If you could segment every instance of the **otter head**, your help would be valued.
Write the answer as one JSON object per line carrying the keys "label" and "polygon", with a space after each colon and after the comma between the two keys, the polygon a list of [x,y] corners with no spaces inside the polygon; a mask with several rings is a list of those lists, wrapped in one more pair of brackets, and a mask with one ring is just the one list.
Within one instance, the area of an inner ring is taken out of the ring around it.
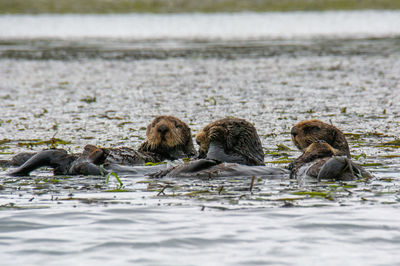
{"label": "otter head", "polygon": [[320,158],[336,156],[340,151],[334,148],[324,140],[320,140],[318,141],[313,143],[308,146],[304,151],[303,155],[308,158],[310,158],[309,162],[310,161]]}
{"label": "otter head", "polygon": [[340,152],[336,149],[323,140],[320,140],[312,143],[304,149],[303,154],[292,162],[289,166],[289,170],[291,170],[291,178],[297,178],[298,172],[300,168],[309,163],[313,161],[314,165],[310,167],[306,172],[312,176],[316,176],[321,166],[324,162],[324,158],[335,156]]}
{"label": "otter head", "polygon": [[343,132],[334,126],[323,122],[319,120],[307,120],[297,123],[291,130],[291,134],[292,140],[296,147],[303,151],[305,151],[308,146],[319,141],[324,141],[338,151],[338,155],[345,155],[350,157],[349,147]]}
{"label": "otter head", "polygon": [[171,116],[158,116],[147,126],[145,142],[140,146],[139,151],[151,152],[156,153],[165,157],[165,159],[177,159],[196,155],[191,135],[191,131],[187,124],[175,117]]}
{"label": "otter head", "polygon": [[260,139],[253,125],[243,119],[229,117],[211,123],[202,129],[203,130],[196,135],[196,140],[200,147],[199,150],[199,158],[205,158],[214,159],[223,162],[232,162],[249,165],[264,165],[264,155]]}

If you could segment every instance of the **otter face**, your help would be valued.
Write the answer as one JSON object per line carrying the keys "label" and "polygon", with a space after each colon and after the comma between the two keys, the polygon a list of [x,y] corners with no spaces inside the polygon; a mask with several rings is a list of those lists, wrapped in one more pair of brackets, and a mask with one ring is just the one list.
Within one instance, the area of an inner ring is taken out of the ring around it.
{"label": "otter face", "polygon": [[313,143],[317,142],[321,140],[324,141],[331,146],[339,151],[339,155],[345,155],[350,156],[348,144],[342,131],[332,125],[327,124],[319,120],[307,120],[297,123],[291,130],[291,134],[292,140],[296,147],[303,151],[309,146]]}
{"label": "otter face", "polygon": [[[203,130],[196,135],[196,141],[199,145],[199,158],[204,158],[206,157],[216,159],[225,162],[236,162],[249,165],[264,165],[264,155],[261,142],[254,126],[250,123],[243,119],[229,117],[211,123],[202,129]],[[214,150],[209,155],[211,142],[214,146]],[[215,150],[216,147],[219,150]]]}
{"label": "otter face", "polygon": [[310,145],[305,149],[304,154],[308,156],[312,156],[314,158],[322,158],[327,157],[336,156],[339,151],[335,149],[330,145],[326,142],[322,140],[315,142]]}
{"label": "otter face", "polygon": [[155,150],[158,148],[163,148],[172,149],[181,146],[191,145],[193,148],[191,137],[190,128],[183,122],[177,118],[172,116],[158,116],[147,126],[146,135],[147,139],[146,140],[150,149]]}

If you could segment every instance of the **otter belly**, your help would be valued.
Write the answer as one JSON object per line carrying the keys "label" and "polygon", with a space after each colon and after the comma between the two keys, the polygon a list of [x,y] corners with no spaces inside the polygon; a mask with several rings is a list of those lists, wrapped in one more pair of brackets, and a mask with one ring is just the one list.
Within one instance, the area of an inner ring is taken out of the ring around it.
{"label": "otter belly", "polygon": [[106,150],[107,154],[108,154],[104,162],[104,164],[108,164],[131,165],[140,165],[145,164],[147,160],[148,161],[144,155],[133,149],[122,147],[123,148],[107,149]]}
{"label": "otter belly", "polygon": [[178,166],[174,168],[165,175],[167,177],[187,177],[204,178],[227,177],[243,177],[247,176],[268,177],[289,177],[289,171],[285,169],[278,168],[274,168],[263,166],[251,166],[233,163],[224,163],[205,165],[194,170],[192,163],[196,163],[196,161],[194,162]]}

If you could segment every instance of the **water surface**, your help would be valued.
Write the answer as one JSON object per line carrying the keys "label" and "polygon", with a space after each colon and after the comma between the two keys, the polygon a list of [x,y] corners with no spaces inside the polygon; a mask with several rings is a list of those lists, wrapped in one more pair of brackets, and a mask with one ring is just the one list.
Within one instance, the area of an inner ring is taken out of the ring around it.
{"label": "water surface", "polygon": [[0,16],[0,139],[1,160],[17,152],[47,148],[52,137],[59,139],[58,147],[74,152],[89,143],[109,147],[127,146],[136,148],[144,140],[146,124],[157,115],[168,114],[178,116],[189,124],[194,134],[211,121],[230,115],[244,118],[254,123],[261,137],[267,166],[284,167],[300,154],[291,142],[289,132],[293,124],[304,119],[316,118],[335,124],[346,133],[355,160],[375,175],[375,179],[347,182],[316,182],[312,180],[302,183],[284,178],[256,178],[254,187],[250,190],[251,178],[211,179],[152,179],[142,176],[121,176],[124,192],[115,192],[119,185],[114,179],[107,185],[104,177],[53,177],[50,169],[41,169],[28,177],[18,178],[6,176],[8,169],[0,170],[0,237],[2,265],[28,264],[61,265],[115,264],[172,265],[251,265],[264,264],[301,265],[337,264],[366,265],[394,265],[398,263],[399,231],[400,102],[400,47],[399,12],[368,11],[360,12],[286,13],[194,15],[80,15]]}

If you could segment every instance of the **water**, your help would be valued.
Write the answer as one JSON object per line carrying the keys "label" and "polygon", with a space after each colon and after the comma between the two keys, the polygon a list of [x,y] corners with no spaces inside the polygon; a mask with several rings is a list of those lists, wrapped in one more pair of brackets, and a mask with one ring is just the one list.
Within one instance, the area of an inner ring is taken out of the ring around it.
{"label": "water", "polygon": [[[58,145],[70,151],[80,151],[85,144],[137,147],[144,137],[146,124],[158,114],[172,114],[188,122],[194,134],[211,121],[230,115],[241,117],[254,123],[260,135],[266,155],[265,160],[269,166],[282,167],[300,154],[290,141],[290,127],[299,120],[316,118],[333,123],[346,132],[354,159],[375,175],[374,180],[331,183],[306,180],[303,184],[284,178],[257,178],[250,192],[250,178],[200,180],[196,179],[149,179],[143,176],[121,176],[124,192],[116,192],[119,183],[113,179],[106,185],[104,177],[53,177],[49,169],[42,169],[25,178],[8,177],[6,168],[0,171],[0,237],[2,265],[76,265],[140,264],[145,265],[251,265],[264,264],[301,265],[337,264],[364,265],[396,265],[399,260],[399,214],[400,160],[397,140],[400,135],[400,37],[400,12],[367,11],[352,12],[179,15],[76,15],[0,16],[0,139],[1,159],[10,157],[12,153],[47,148],[42,142],[54,137],[71,143]],[[286,145],[290,150],[278,149],[277,144]]]}
{"label": "water", "polygon": [[342,37],[384,37],[397,36],[399,32],[400,16],[398,11],[354,11],[338,12],[333,12],[251,13],[191,14],[131,14],[99,15],[5,15],[0,17],[0,38],[59,38],[63,39],[80,38],[107,38],[168,40],[173,39],[185,39],[244,40],[266,38],[274,38],[285,39],[335,36]]}

